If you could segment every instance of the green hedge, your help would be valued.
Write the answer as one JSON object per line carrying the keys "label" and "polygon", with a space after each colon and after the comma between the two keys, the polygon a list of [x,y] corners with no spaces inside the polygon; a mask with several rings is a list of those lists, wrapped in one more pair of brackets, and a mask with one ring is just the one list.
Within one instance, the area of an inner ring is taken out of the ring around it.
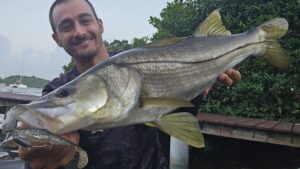
{"label": "green hedge", "polygon": [[197,26],[209,13],[215,9],[219,9],[226,27],[233,33],[241,33],[272,18],[279,17],[283,17],[287,19],[289,23],[289,30],[287,34],[281,41],[282,46],[286,49],[293,60],[292,66],[285,70],[279,70],[261,58],[254,58],[250,59],[241,67],[240,71],[242,74],[242,81],[236,83],[230,88],[217,84],[206,98],[202,111],[206,112],[230,115],[271,119],[289,121],[295,121],[299,122],[300,118],[300,36],[300,0],[245,0],[241,1],[223,0],[196,0],[176,1],[168,3],[167,7],[161,12],[161,18],[151,17],[150,22],[158,31],[153,35],[153,40],[163,39],[168,37],[185,36],[190,35]]}

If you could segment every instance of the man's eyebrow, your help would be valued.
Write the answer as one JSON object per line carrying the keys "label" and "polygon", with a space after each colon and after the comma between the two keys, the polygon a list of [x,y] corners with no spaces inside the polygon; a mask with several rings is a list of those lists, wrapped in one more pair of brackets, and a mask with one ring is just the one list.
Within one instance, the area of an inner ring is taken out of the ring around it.
{"label": "man's eyebrow", "polygon": [[78,17],[79,18],[88,17],[92,17],[93,15],[89,13],[81,13],[83,14],[79,14]]}

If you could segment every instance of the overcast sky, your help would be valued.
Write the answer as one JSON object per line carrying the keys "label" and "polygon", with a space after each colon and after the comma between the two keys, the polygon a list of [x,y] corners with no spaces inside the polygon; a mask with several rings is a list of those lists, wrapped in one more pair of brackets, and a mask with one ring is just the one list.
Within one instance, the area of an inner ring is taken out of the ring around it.
{"label": "overcast sky", "polygon": [[[53,0],[2,0],[0,7],[0,77],[3,78],[12,75],[19,75],[34,76],[50,80],[58,76],[62,71],[62,66],[66,64],[70,61],[70,57],[62,49],[57,47],[51,36],[52,32],[48,20],[48,14],[49,8]],[[134,37],[139,38],[145,36],[150,36],[156,31],[154,27],[148,23],[150,16],[155,16],[159,17],[162,10],[171,0],[91,0],[98,15],[103,21],[105,30],[103,36],[109,43],[115,39],[121,40],[125,39],[131,42]]]}

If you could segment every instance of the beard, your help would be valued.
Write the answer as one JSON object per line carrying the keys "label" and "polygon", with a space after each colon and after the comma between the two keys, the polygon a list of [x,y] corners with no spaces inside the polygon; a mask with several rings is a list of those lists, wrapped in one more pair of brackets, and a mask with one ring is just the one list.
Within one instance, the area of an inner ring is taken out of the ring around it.
{"label": "beard", "polygon": [[69,48],[69,50],[66,50],[69,55],[70,55],[76,60],[84,62],[92,61],[100,52],[100,46],[97,45],[97,36],[94,34],[90,34],[86,35],[82,35],[84,36],[79,35],[74,37],[70,39],[69,44],[70,47],[74,46],[79,45],[82,43],[83,43],[88,40],[89,41],[91,40],[93,44],[89,44],[92,45],[85,49],[76,49]]}
{"label": "beard", "polygon": [[79,51],[75,53],[74,53],[70,56],[73,56],[74,59],[77,60],[84,62],[92,61],[98,54],[100,51],[100,49],[99,48],[95,49],[86,51]]}

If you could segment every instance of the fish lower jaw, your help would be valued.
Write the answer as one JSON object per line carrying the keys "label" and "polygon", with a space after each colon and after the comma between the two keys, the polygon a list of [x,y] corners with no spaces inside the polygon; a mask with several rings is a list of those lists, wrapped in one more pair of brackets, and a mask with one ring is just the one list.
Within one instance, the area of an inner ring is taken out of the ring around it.
{"label": "fish lower jaw", "polygon": [[78,120],[77,118],[73,117],[63,117],[65,118],[60,118],[60,120],[51,124],[48,126],[48,130],[53,133],[60,134],[68,133],[80,129],[87,127],[87,126],[92,123],[86,118]]}

